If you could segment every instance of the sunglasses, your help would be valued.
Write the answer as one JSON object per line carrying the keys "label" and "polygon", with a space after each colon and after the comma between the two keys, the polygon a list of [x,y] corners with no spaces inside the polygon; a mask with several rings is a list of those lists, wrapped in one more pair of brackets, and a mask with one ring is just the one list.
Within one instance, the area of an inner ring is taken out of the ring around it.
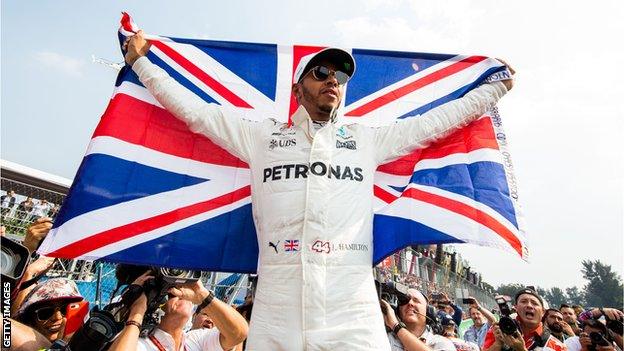
{"label": "sunglasses", "polygon": [[331,75],[333,75],[337,81],[340,86],[346,84],[350,77],[345,72],[332,70],[324,66],[317,66],[310,69],[308,73],[312,73],[313,78],[319,81],[325,81]]}
{"label": "sunglasses", "polygon": [[67,312],[67,306],[70,304],[61,304],[63,305],[49,306],[43,307],[38,309],[34,311],[36,318],[40,321],[46,321],[50,319],[56,312],[56,311],[60,311],[62,315],[62,316],[66,316]]}

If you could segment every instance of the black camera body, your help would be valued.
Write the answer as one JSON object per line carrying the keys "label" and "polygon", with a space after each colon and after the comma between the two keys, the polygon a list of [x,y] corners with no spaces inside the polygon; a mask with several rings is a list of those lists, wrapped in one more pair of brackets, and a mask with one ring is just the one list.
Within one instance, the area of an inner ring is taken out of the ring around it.
{"label": "black camera body", "polygon": [[494,298],[498,305],[501,315],[499,322],[499,326],[501,330],[504,334],[511,335],[520,335],[519,328],[515,320],[510,317],[511,311],[507,299],[504,297],[499,295]]}
{"label": "black camera body", "polygon": [[[378,293],[379,298],[389,303],[392,308],[396,311],[398,307],[405,304],[409,302],[410,299],[407,292],[408,286],[401,283],[395,282],[389,282],[383,283],[376,281],[376,286]],[[387,312],[382,309],[383,314]]]}
{"label": "black camera body", "polygon": [[618,335],[623,335],[624,333],[624,325],[622,320],[620,319],[621,320],[608,319],[605,315],[606,321],[606,327],[614,333]]}
{"label": "black camera body", "polygon": [[595,332],[591,332],[590,331],[589,336],[591,340],[591,344],[588,348],[589,351],[595,351],[598,345],[599,346],[610,346],[611,344],[601,333]]}

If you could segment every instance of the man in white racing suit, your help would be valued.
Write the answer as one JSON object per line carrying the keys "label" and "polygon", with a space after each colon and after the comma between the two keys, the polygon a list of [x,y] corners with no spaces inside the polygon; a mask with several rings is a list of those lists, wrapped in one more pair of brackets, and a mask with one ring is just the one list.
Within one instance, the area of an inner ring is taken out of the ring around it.
{"label": "man in white racing suit", "polygon": [[[246,350],[390,350],[375,289],[372,268],[373,177],[377,166],[423,147],[478,118],[511,88],[512,80],[481,85],[460,99],[447,103],[416,118],[409,118],[386,127],[372,128],[357,124],[339,125],[335,112],[343,97],[344,85],[356,69],[351,54],[339,49],[329,49],[304,57],[296,70],[293,92],[300,106],[292,117],[293,126],[271,119],[258,122],[241,119],[219,105],[207,103],[187,90],[145,57],[150,46],[141,32],[128,39],[126,59],[142,82],[161,105],[188,125],[193,132],[200,133],[249,164],[251,173],[252,205],[259,249],[258,283]],[[298,250],[284,250],[286,241],[291,245],[298,244]]]}

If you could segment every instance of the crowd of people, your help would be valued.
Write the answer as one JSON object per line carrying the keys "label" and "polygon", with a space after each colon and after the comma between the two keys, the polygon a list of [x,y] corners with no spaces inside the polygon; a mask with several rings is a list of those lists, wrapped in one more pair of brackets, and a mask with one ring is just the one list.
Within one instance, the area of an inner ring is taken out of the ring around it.
{"label": "crowd of people", "polygon": [[[557,351],[622,351],[622,329],[623,311],[612,308],[584,308],[563,304],[557,308],[550,307],[531,287],[521,290],[511,300],[511,315],[506,316],[502,307],[491,311],[474,298],[463,299],[461,303],[445,292],[409,288],[404,296],[398,296],[396,305],[392,306],[389,301],[380,298],[380,306],[392,350],[500,351],[505,350],[522,351],[545,347]],[[108,350],[244,350],[253,304],[253,294],[251,289],[240,306],[229,305],[220,300],[198,280],[171,288],[159,310],[159,322],[147,331],[144,320],[148,307],[148,299],[145,292],[129,303],[127,317],[121,321],[122,327],[108,345]],[[35,257],[27,267],[11,301],[13,350],[34,350],[65,347],[88,317],[89,305],[80,292],[75,282],[67,278],[41,279],[54,260],[46,257]],[[52,227],[51,218],[41,217],[29,226],[23,244],[33,253]],[[154,278],[154,272],[147,270],[129,285],[141,290],[146,283]],[[393,275],[382,268],[379,279]],[[472,324],[461,333],[460,325]],[[512,320],[512,329],[503,319]],[[401,280],[408,283],[409,275]]]}
{"label": "crowd of people", "polygon": [[38,218],[47,217],[54,219],[58,213],[61,205],[47,201],[46,199],[34,199],[31,197],[18,194],[10,188],[6,193],[0,196],[0,213],[3,225],[23,226]]}

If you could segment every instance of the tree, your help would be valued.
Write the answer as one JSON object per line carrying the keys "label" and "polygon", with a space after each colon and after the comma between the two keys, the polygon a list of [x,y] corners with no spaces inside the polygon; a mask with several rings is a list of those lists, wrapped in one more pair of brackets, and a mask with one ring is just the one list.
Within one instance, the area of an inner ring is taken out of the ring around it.
{"label": "tree", "polygon": [[588,306],[599,307],[607,307],[622,308],[624,302],[622,294],[624,287],[621,279],[616,272],[612,272],[612,267],[597,260],[596,261],[584,260],[582,263],[582,267],[581,271],[584,278],[589,282],[583,287],[583,292]]}
{"label": "tree", "polygon": [[572,286],[574,287],[566,288],[567,302],[567,304],[572,305],[583,305],[585,304],[584,297],[582,293],[577,286]]}
{"label": "tree", "polygon": [[510,296],[513,299],[516,293],[517,292],[526,287],[524,286],[525,285],[512,283],[513,284],[501,284],[496,290],[497,294],[502,295]]}
{"label": "tree", "polygon": [[546,290],[545,294],[543,295],[546,301],[547,301],[551,308],[558,308],[561,304],[566,303],[568,299],[567,298],[562,289],[561,289],[557,287],[553,287],[553,288]]}

